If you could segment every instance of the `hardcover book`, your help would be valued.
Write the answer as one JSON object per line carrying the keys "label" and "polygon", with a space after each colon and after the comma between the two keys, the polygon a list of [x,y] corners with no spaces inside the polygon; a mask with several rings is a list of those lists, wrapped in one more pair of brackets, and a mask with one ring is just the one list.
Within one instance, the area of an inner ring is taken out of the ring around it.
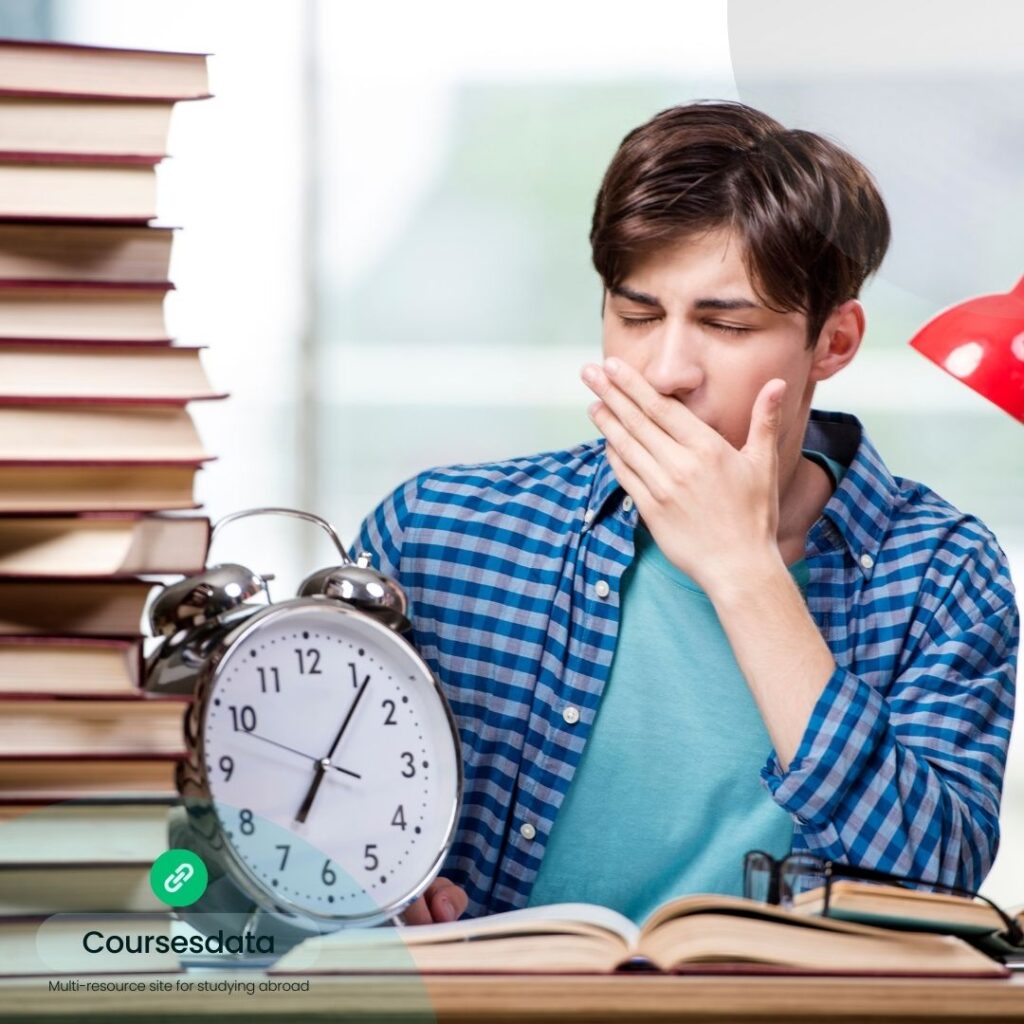
{"label": "hardcover book", "polygon": [[0,162],[0,219],[66,219],[86,221],[118,221],[143,224],[156,216],[156,175],[154,166],[147,164],[58,163],[15,161]]}
{"label": "hardcover book", "polygon": [[94,460],[76,462],[67,457],[74,452],[68,451],[62,460],[40,463],[0,463],[0,514],[49,513],[68,513],[92,511],[145,511],[194,509],[198,506],[194,496],[194,479],[200,463],[105,463]]}
{"label": "hardcover book", "polygon": [[[0,578],[18,576],[51,578],[177,574],[190,575],[204,568],[210,533],[210,519],[199,516],[149,516],[84,514],[76,516],[6,518],[0,525]],[[0,666],[4,650],[0,645]]]}
{"label": "hardcover book", "polygon": [[157,697],[141,693],[131,696],[88,699],[53,697],[5,696],[0,702],[0,759],[26,757],[67,757],[104,756],[109,758],[121,755],[183,757],[186,752],[183,722],[189,698],[167,695]]}
{"label": "hardcover book", "polygon": [[59,462],[102,463],[161,463],[174,462],[195,464],[208,459],[191,417],[184,408],[160,404],[74,404],[41,403],[29,405],[0,405],[0,462],[19,463]]}
{"label": "hardcover book", "polygon": [[153,163],[166,156],[167,140],[173,106],[173,102],[92,100],[70,98],[13,96],[0,94],[0,159],[59,157],[75,159]]}
{"label": "hardcover book", "polygon": [[[142,674],[143,640],[54,636],[0,636],[0,693],[47,694],[97,694],[114,695],[139,690]],[[5,536],[0,523],[0,539]]]}
{"label": "hardcover book", "polygon": [[42,801],[69,800],[84,798],[134,798],[145,800],[159,797],[174,798],[177,794],[175,778],[179,754],[142,755],[120,754],[115,756],[80,752],[70,753],[58,752],[51,756],[35,754],[20,758],[0,758],[0,801],[7,803],[37,804]]}
{"label": "hardcover book", "polygon": [[116,579],[105,578],[52,580],[29,577],[8,577],[0,580],[0,635],[40,635],[59,634],[71,636],[134,637],[142,635],[142,614],[154,585],[150,582],[129,577]]}
{"label": "hardcover book", "polygon": [[157,402],[178,404],[226,397],[223,392],[216,392],[210,384],[201,361],[202,348],[147,345],[54,344],[42,343],[19,344],[0,341],[0,402],[22,404],[36,402]]}
{"label": "hardcover book", "polygon": [[206,98],[209,94],[205,54],[155,51],[9,39],[0,40],[0,92],[11,94],[179,100]]}
{"label": "hardcover book", "polygon": [[25,223],[0,223],[0,280],[63,282],[71,280],[116,283],[164,283],[168,280],[170,259],[175,229],[164,226],[99,225],[49,222]]}
{"label": "hardcover book", "polygon": [[168,283],[123,285],[94,282],[33,283],[16,281],[0,283],[0,338],[16,341],[106,341],[166,343],[170,341],[164,317],[164,298],[172,286]]}

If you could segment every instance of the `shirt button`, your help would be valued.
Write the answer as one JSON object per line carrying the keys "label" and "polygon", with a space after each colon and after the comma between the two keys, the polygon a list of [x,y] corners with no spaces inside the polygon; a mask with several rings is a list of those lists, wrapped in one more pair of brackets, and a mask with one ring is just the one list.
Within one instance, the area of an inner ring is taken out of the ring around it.
{"label": "shirt button", "polygon": [[579,720],[580,716],[579,710],[573,706],[567,706],[562,713],[563,720],[570,725],[576,724]]}
{"label": "shirt button", "polygon": [[866,553],[861,555],[859,561],[861,566],[866,569],[871,569],[874,564],[874,560],[871,555]]}
{"label": "shirt button", "polygon": [[589,524],[593,522],[594,516],[594,512],[590,509],[586,509],[584,516],[584,523]]}
{"label": "shirt button", "polygon": [[535,828],[530,822],[525,822],[520,827],[520,833],[525,839],[530,840],[534,839],[536,832]]}
{"label": "shirt button", "polygon": [[595,592],[599,598],[607,598],[610,592],[610,587],[607,581],[603,579],[596,581],[595,588]]}
{"label": "shirt button", "polygon": [[623,500],[622,505],[623,511],[627,513],[631,511],[633,507],[634,503],[632,497],[627,495]]}

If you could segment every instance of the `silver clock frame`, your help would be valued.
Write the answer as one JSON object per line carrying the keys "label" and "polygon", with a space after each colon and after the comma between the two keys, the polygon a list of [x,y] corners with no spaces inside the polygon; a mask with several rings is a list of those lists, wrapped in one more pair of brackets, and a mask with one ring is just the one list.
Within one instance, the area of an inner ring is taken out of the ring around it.
{"label": "silver clock frame", "polygon": [[[454,716],[440,682],[413,645],[398,630],[405,617],[383,608],[379,617],[352,606],[334,591],[265,604],[227,603],[211,618],[195,617],[193,626],[171,634],[170,627],[161,646],[146,661],[146,689],[158,693],[190,693],[194,697],[183,719],[187,756],[176,767],[176,784],[182,799],[189,829],[195,832],[204,859],[210,859],[240,894],[255,904],[247,913],[262,912],[301,932],[318,933],[350,927],[367,927],[394,919],[426,891],[450,852],[461,811],[464,776],[461,742]],[[205,733],[208,709],[218,681],[218,669],[226,657],[264,624],[297,609],[313,609],[333,615],[358,618],[363,626],[378,634],[383,644],[403,645],[420,675],[422,684],[431,686],[445,715],[455,755],[455,786],[444,841],[422,883],[411,893],[368,914],[348,915],[321,914],[285,898],[257,878],[239,856],[219,819],[206,765]],[[231,514],[216,525],[214,535],[229,521],[255,514],[278,513],[317,522],[330,534],[348,567],[360,566],[349,559],[330,525],[312,514],[287,509],[265,508]],[[212,589],[219,590],[220,578],[238,578],[237,570],[249,573],[240,566],[211,567],[200,579],[217,581]],[[243,602],[270,578],[250,574],[253,585],[240,595]],[[329,569],[314,575],[318,585]],[[394,581],[386,581],[393,590],[401,593]],[[191,580],[178,585],[187,591]]]}
{"label": "silver clock frame", "polygon": [[[275,914],[338,926],[371,926],[394,918],[424,893],[439,871],[451,848],[461,809],[461,799],[464,779],[459,735],[450,707],[437,678],[416,650],[397,633],[356,609],[346,607],[335,599],[309,597],[294,599],[262,607],[216,640],[197,679],[194,700],[185,717],[185,734],[189,755],[179,768],[179,789],[191,818],[206,842],[221,855],[221,863],[237,886],[259,906]],[[444,843],[434,859],[423,883],[409,895],[384,906],[372,914],[353,915],[319,914],[278,894],[255,877],[227,837],[215,809],[217,802],[212,793],[206,765],[205,733],[209,705],[217,686],[219,666],[229,653],[240,645],[264,623],[302,607],[345,617],[357,617],[386,643],[403,643],[420,673],[422,684],[430,685],[444,712],[455,752],[456,772],[456,791],[450,807]]]}

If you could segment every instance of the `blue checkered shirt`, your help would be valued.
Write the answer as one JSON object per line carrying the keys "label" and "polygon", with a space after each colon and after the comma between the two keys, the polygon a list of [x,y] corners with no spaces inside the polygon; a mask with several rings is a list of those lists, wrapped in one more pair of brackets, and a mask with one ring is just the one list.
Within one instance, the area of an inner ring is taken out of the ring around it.
{"label": "blue checkered shirt", "polygon": [[[760,773],[763,783],[794,822],[794,850],[972,889],[980,885],[997,853],[1001,788],[1012,721],[1019,621],[1006,558],[991,532],[977,518],[960,512],[924,485],[891,475],[855,416],[812,410],[803,447],[821,451],[850,467],[806,538],[807,607],[838,664],[815,707],[795,756],[785,772],[771,750]],[[463,804],[455,838],[442,872],[469,894],[468,917],[525,907],[549,836],[594,722],[612,662],[620,618],[619,581],[633,558],[637,510],[624,498],[599,440],[564,450],[498,462],[429,469],[397,487],[365,520],[353,549],[370,551],[377,566],[400,582],[411,600],[414,644],[440,679],[459,726],[465,770]]]}

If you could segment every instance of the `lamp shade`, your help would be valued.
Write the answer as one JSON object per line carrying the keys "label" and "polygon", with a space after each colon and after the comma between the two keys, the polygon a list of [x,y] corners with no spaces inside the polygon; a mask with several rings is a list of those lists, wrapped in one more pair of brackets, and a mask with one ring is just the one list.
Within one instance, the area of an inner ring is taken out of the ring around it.
{"label": "lamp shade", "polygon": [[975,297],[943,310],[924,325],[908,343],[947,372],[1024,424],[1024,277],[1009,293]]}

